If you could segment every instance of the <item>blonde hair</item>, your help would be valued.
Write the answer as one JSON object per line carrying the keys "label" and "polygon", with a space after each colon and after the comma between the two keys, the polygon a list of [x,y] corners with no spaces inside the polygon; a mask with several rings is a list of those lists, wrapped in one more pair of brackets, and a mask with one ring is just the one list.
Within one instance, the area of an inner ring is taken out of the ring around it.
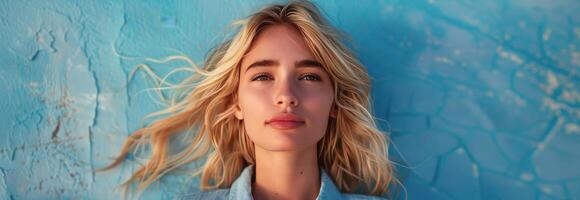
{"label": "blonde hair", "polygon": [[[360,192],[372,195],[382,195],[387,194],[390,184],[397,180],[393,174],[393,167],[388,158],[388,137],[378,129],[371,113],[369,92],[370,82],[366,69],[360,64],[347,47],[341,43],[343,34],[334,28],[325,20],[316,6],[308,1],[294,1],[283,5],[272,5],[264,8],[247,18],[233,23],[240,26],[239,32],[231,39],[223,43],[213,50],[204,63],[204,69],[199,68],[187,58],[179,57],[171,57],[165,61],[179,59],[188,61],[196,73],[174,87],[182,90],[167,108],[152,115],[169,115],[155,121],[149,125],[136,131],[126,140],[119,155],[105,170],[115,167],[121,164],[130,153],[138,147],[147,143],[151,149],[150,159],[134,173],[124,185],[138,182],[138,190],[143,190],[166,173],[191,162],[208,157],[204,165],[196,170],[195,176],[201,174],[200,188],[204,190],[230,187],[233,182],[245,167],[255,163],[254,144],[246,134],[243,122],[234,117],[236,95],[239,79],[241,61],[256,36],[267,26],[278,24],[290,24],[300,32],[316,59],[320,61],[332,80],[334,91],[334,105],[337,110],[336,118],[329,119],[327,131],[324,136],[317,144],[319,164],[331,177],[342,192]],[[193,134],[186,147],[174,153],[169,150],[171,140],[180,134]]]}

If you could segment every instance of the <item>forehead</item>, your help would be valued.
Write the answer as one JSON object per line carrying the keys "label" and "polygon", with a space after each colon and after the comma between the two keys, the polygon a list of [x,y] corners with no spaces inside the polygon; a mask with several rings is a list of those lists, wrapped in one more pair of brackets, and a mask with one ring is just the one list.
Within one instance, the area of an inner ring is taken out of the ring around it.
{"label": "forehead", "polygon": [[309,59],[314,60],[314,57],[307,45],[301,33],[293,26],[285,24],[281,24],[277,25],[270,25],[265,27],[254,40],[248,51],[244,56],[242,62],[242,66],[245,68],[254,61],[267,59],[274,60],[289,61],[293,62],[297,60]]}

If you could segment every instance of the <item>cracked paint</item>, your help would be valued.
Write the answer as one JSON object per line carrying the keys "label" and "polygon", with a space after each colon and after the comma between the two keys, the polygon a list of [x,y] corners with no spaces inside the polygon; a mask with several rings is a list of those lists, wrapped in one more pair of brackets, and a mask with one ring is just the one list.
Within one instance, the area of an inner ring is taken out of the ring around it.
{"label": "cracked paint", "polygon": [[[333,24],[351,36],[353,50],[368,69],[373,81],[372,90],[373,109],[379,126],[392,137],[390,156],[397,164],[397,172],[407,191],[399,199],[580,199],[580,152],[578,148],[580,141],[580,91],[578,87],[580,59],[580,22],[575,10],[580,10],[580,2],[567,0],[558,2],[493,0],[489,1],[445,1],[427,0],[391,1],[316,1]],[[92,171],[108,164],[131,132],[142,126],[144,116],[161,108],[143,89],[154,87],[147,78],[139,76],[129,81],[128,76],[137,64],[146,63],[161,76],[184,63],[147,63],[146,57],[157,58],[183,52],[197,62],[201,62],[209,49],[229,34],[227,26],[232,20],[245,16],[267,3],[259,1],[230,2],[212,1],[150,1],[141,3],[113,1],[84,2],[52,1],[18,1],[0,0],[0,59],[0,90],[5,98],[0,99],[0,130],[0,199],[117,199],[122,196],[117,187],[134,172],[141,158],[131,159],[127,164],[106,173],[96,173]],[[145,199],[171,199],[180,193],[196,189],[199,180],[171,173],[141,196]],[[180,78],[170,77],[172,83]]]}

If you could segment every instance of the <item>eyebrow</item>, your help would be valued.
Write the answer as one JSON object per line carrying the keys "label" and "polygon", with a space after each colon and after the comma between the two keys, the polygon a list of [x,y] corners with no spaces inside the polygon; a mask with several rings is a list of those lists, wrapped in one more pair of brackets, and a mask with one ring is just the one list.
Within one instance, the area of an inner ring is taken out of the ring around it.
{"label": "eyebrow", "polygon": [[[265,60],[260,60],[249,65],[247,69],[246,68],[246,73],[250,68],[257,67],[267,67],[278,66],[279,64],[280,63],[276,60],[275,60],[263,59]],[[295,67],[300,68],[305,67],[320,68],[322,69],[323,68],[321,63],[317,61],[308,59],[304,60],[303,60],[296,62],[295,63]]]}

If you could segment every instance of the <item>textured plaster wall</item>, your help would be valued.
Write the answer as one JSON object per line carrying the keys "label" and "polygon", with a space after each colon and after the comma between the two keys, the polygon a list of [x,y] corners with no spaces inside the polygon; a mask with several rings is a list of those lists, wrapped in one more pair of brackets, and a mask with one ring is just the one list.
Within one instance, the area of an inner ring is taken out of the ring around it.
{"label": "textured plaster wall", "polygon": [[[579,92],[580,42],[580,2],[573,0],[552,1],[540,0],[515,1],[495,0],[456,1],[431,0],[342,1],[317,1],[332,23],[352,36],[355,51],[373,77],[373,94],[374,111],[383,130],[392,130],[391,158],[399,163],[399,173],[408,193],[409,199],[580,199],[580,97]],[[149,63],[154,71],[162,75],[185,63],[177,61],[162,65],[147,62],[144,57],[158,58],[183,52],[198,62],[202,61],[208,50],[228,35],[227,23],[247,15],[268,2],[253,1],[128,1],[0,0],[0,177],[0,199],[111,199],[121,197],[115,188],[137,168],[133,161],[107,173],[91,173],[94,169],[105,166],[118,151],[127,135],[147,121],[140,121],[147,114],[161,108],[155,101],[156,95],[143,90],[154,86],[141,72],[129,81],[128,76],[138,63]],[[167,199],[196,185],[182,176],[172,175],[163,179],[142,196],[146,199]]]}

